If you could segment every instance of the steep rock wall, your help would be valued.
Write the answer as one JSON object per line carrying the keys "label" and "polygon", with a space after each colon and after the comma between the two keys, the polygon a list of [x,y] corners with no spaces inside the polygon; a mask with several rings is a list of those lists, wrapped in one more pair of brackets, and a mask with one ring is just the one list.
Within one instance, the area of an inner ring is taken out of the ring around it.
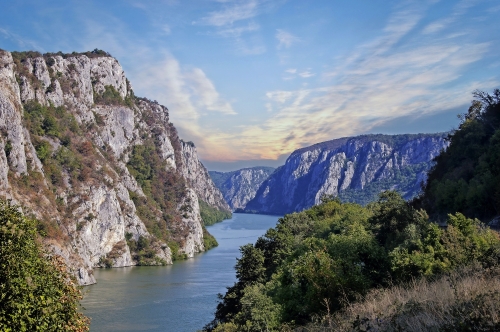
{"label": "steep rock wall", "polygon": [[189,186],[193,188],[198,197],[210,205],[216,207],[221,210],[230,211],[230,208],[223,196],[212,180],[208,172],[202,163],[196,158],[193,157],[197,155],[196,146],[191,142],[187,142],[181,141],[182,161],[181,174],[187,179]]}
{"label": "steep rock wall", "polygon": [[303,210],[319,203],[323,195],[339,196],[343,200],[365,203],[374,199],[381,190],[394,189],[401,191],[405,198],[410,198],[417,194],[434,157],[438,155],[447,145],[444,134],[420,134],[416,135],[368,135],[350,138],[343,138],[310,146],[293,152],[284,165],[277,169],[261,186],[252,200],[244,208],[250,212],[282,214]]}
{"label": "steep rock wall", "polygon": [[270,167],[253,167],[251,168],[246,168],[231,172],[218,172],[210,171],[209,173],[217,187],[221,192],[232,210],[243,209],[250,200],[254,198],[257,191],[262,183],[273,173],[275,169]]}
{"label": "steep rock wall", "polygon": [[[174,126],[170,122],[167,108],[147,99],[134,97],[132,89],[118,61],[110,56],[88,52],[84,54],[31,54],[0,51],[0,196],[11,199],[24,207],[25,212],[41,220],[45,242],[54,252],[63,256],[81,284],[90,284],[96,281],[92,272],[94,267],[109,266],[118,267],[139,264],[172,264],[172,257],[182,254],[189,257],[204,250],[202,225],[197,197],[200,188],[205,188],[203,199],[214,207],[224,205],[216,200],[222,197],[207,175],[194,150],[184,154]],[[151,144],[158,163],[156,171],[163,169],[162,177],[177,189],[161,199],[163,206],[155,203],[152,192],[151,181],[131,174],[129,163],[135,147]],[[182,165],[199,165],[189,169],[189,176],[181,177],[188,168]],[[175,241],[179,253],[173,253],[170,248]],[[147,248],[140,247],[147,242]]]}

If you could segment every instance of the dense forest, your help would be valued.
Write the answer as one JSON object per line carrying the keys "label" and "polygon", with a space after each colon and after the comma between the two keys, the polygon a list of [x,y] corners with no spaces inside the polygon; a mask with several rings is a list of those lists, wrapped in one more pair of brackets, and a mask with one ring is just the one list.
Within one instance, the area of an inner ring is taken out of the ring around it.
{"label": "dense forest", "polygon": [[492,95],[475,91],[473,104],[461,118],[460,127],[449,135],[450,148],[438,157],[421,196],[409,203],[395,191],[382,192],[378,200],[365,206],[341,202],[338,198],[324,197],[321,204],[302,212],[287,215],[255,243],[240,247],[242,257],[235,263],[237,282],[221,295],[214,320],[205,327],[205,331],[369,331],[421,331],[425,330],[446,331],[495,331],[500,329],[500,317],[496,309],[500,304],[500,237],[484,224],[500,213],[500,90],[495,90]]}

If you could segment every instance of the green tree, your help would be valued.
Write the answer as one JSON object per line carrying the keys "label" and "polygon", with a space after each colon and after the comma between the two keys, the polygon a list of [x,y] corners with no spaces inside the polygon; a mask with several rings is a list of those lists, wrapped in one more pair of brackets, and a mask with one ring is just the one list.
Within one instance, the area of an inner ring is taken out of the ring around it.
{"label": "green tree", "polygon": [[88,331],[89,320],[79,312],[79,301],[82,296],[80,291],[67,271],[67,268],[61,258],[47,254],[42,248],[37,239],[37,221],[23,216],[18,207],[0,199],[0,331]]}
{"label": "green tree", "polygon": [[445,221],[449,213],[459,212],[471,218],[478,218],[487,223],[491,218],[500,214],[500,165],[499,161],[500,151],[500,89],[495,89],[492,95],[481,91],[474,91],[474,99],[467,113],[460,115],[461,123],[458,129],[449,136],[450,145],[446,151],[435,158],[436,163],[429,173],[428,180],[422,196],[414,202],[415,205],[424,207],[434,219]]}

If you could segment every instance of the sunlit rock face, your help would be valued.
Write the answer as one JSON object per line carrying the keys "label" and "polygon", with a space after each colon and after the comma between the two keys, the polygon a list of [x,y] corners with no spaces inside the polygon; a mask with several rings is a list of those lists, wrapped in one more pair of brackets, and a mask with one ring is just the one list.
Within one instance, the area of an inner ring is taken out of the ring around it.
{"label": "sunlit rock face", "polygon": [[325,195],[339,196],[342,200],[365,204],[375,199],[380,191],[391,189],[399,190],[407,200],[414,197],[419,191],[434,158],[447,147],[446,134],[433,134],[401,135],[367,135],[349,138],[343,138],[317,144],[293,152],[286,161],[285,165],[280,167],[261,185],[253,199],[246,204],[245,211],[274,214],[283,214],[303,210],[321,202],[321,198]]}
{"label": "sunlit rock face", "polygon": [[262,183],[273,173],[275,169],[270,167],[252,167],[230,172],[221,172],[211,171],[209,172],[216,185],[220,190],[232,210],[243,209],[250,200],[255,197],[256,192]]}
{"label": "sunlit rock face", "polygon": [[[0,50],[0,196],[21,205],[26,212],[46,222],[44,242],[50,250],[64,257],[80,284],[94,284],[93,268],[105,266],[121,267],[138,264],[138,257],[128,245],[147,238],[149,264],[171,264],[174,253],[164,239],[177,243],[179,253],[189,257],[204,250],[203,230],[198,197],[217,209],[230,209],[199,160],[194,146],[187,146],[178,136],[174,125],[170,123],[168,109],[154,101],[135,97],[130,83],[117,60],[105,53],[63,54],[10,53]],[[143,145],[152,141],[154,151],[159,157],[157,162],[165,172],[162,176],[170,179],[178,190],[165,199],[170,210],[165,212],[158,204],[137,206],[137,202],[145,202],[152,194],[141,185],[128,166],[134,147]],[[48,107],[60,107],[52,120],[46,115],[27,114],[26,109],[34,103]],[[56,129],[61,133],[67,133],[69,124],[60,119],[67,116],[77,122],[71,128],[71,140],[50,131]],[[64,152],[74,147],[74,155],[65,159]],[[35,115],[40,117],[38,129],[33,126]],[[151,219],[160,226],[165,230],[153,228]]]}
{"label": "sunlit rock face", "polygon": [[194,143],[181,141],[181,151],[182,165],[180,171],[183,176],[194,190],[200,199],[211,205],[223,210],[230,210],[229,206],[225,200],[222,194],[213,182],[207,170],[199,160],[197,157],[197,152]]}

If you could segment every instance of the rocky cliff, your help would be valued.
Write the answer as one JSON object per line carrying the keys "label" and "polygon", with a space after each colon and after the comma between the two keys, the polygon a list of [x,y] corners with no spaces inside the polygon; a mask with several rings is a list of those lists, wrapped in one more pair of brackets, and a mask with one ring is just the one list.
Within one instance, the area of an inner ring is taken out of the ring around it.
{"label": "rocky cliff", "polygon": [[181,173],[188,182],[189,186],[193,188],[200,199],[212,206],[214,206],[222,210],[229,210],[230,208],[219,189],[215,185],[206,169],[196,156],[198,155],[194,143],[181,141],[182,153],[182,161]]}
{"label": "rocky cliff", "polygon": [[401,135],[370,135],[332,140],[294,151],[286,161],[285,165],[280,167],[261,185],[253,199],[247,203],[245,210],[249,212],[276,214],[284,214],[305,209],[319,203],[323,195],[339,196],[343,200],[365,204],[375,199],[381,190],[395,189],[403,193],[404,197],[408,199],[416,195],[419,191],[428,171],[432,165],[432,159],[447,147],[446,134],[435,134]]}
{"label": "rocky cliff", "polygon": [[255,197],[256,192],[262,183],[273,173],[275,169],[271,167],[252,167],[230,172],[225,172],[209,171],[209,173],[216,185],[222,193],[224,198],[228,203],[230,207],[233,211],[237,209],[243,209],[250,200]]}
{"label": "rocky cliff", "polygon": [[213,208],[225,210],[229,208],[198,159],[195,148],[185,146],[169,118],[168,109],[154,101],[136,97],[118,61],[103,51],[67,54],[40,54],[36,52],[8,52],[0,50],[0,196],[22,205],[26,213],[40,219],[40,231],[47,246],[65,258],[82,285],[95,282],[92,272],[94,267],[107,266],[119,267],[140,264],[170,264],[174,258],[190,257],[204,249],[203,236],[204,232],[198,199],[202,199]]}

